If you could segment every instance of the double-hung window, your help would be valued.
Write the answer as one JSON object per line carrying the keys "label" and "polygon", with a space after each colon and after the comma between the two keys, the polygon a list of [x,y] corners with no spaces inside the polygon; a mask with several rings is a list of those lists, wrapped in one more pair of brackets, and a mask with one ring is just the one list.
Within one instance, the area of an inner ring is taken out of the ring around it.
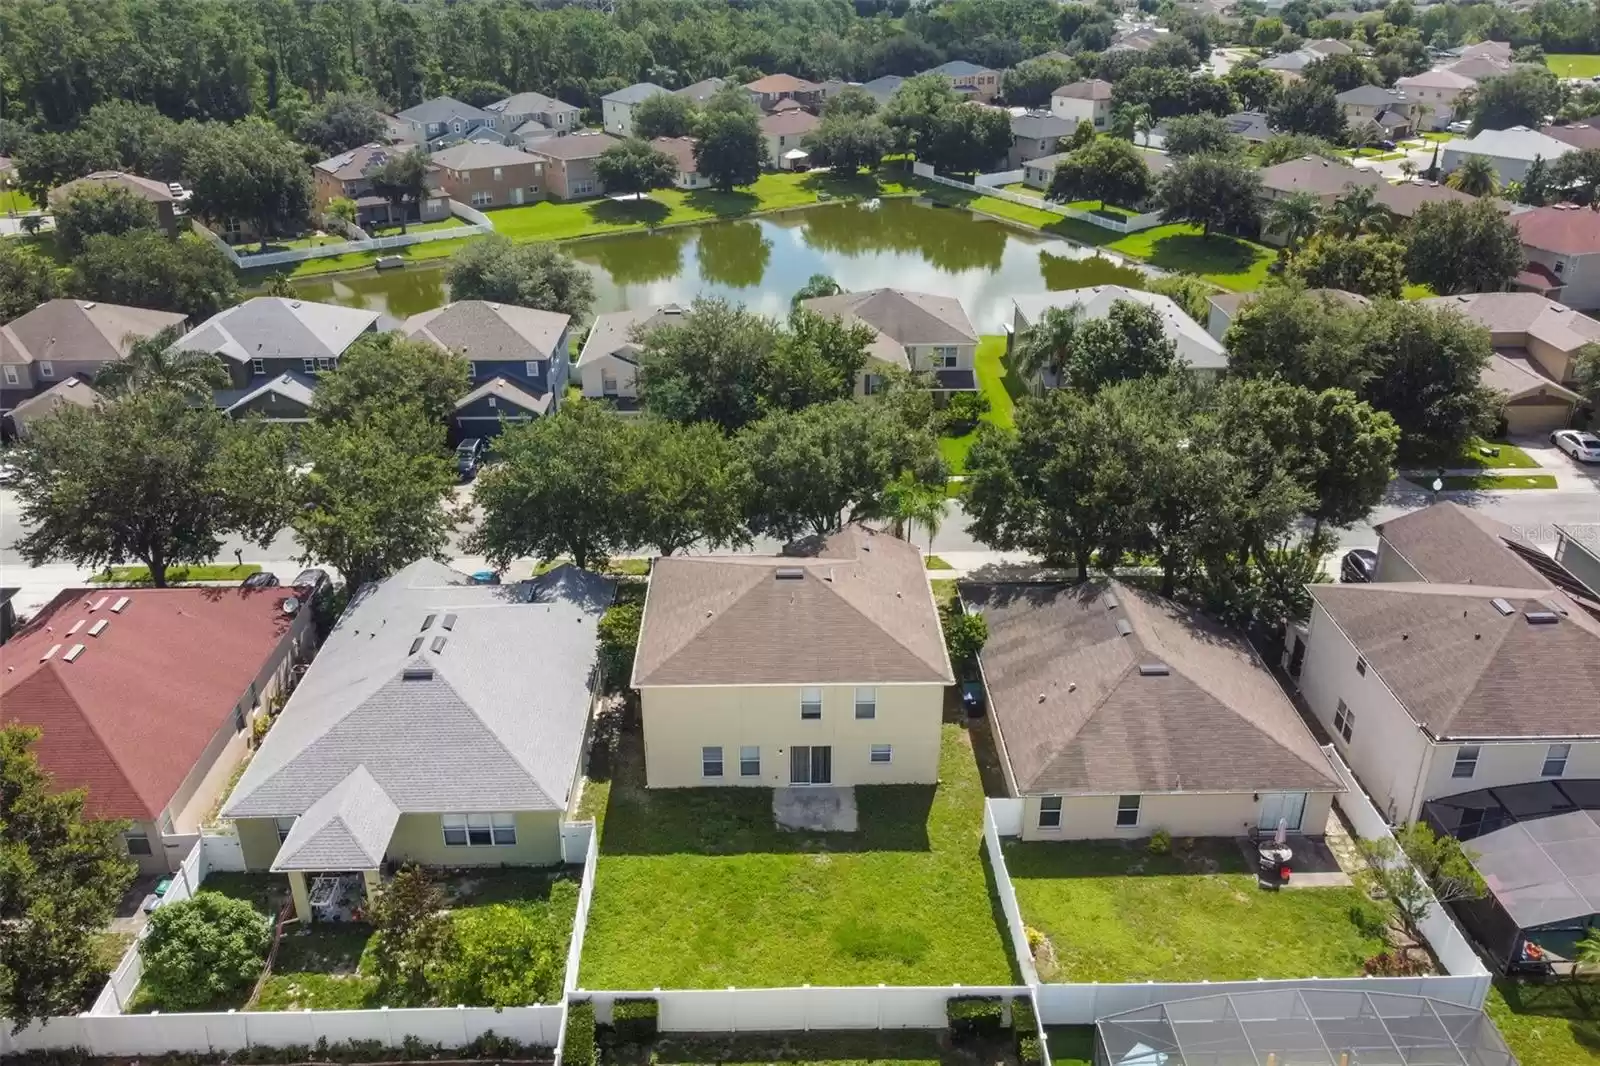
{"label": "double-hung window", "polygon": [[251,360],[252,376],[261,376],[265,374],[265,363],[263,359],[257,358]]}
{"label": "double-hung window", "polygon": [[453,847],[472,847],[513,846],[517,843],[515,817],[512,812],[480,812],[460,814],[445,814],[441,816],[443,838],[445,845]]}
{"label": "double-hung window", "polygon": [[1118,828],[1130,828],[1137,827],[1139,823],[1141,799],[1140,795],[1124,795],[1119,797],[1115,823]]}
{"label": "double-hung window", "polygon": [[1353,733],[1354,715],[1345,702],[1341,699],[1337,705],[1336,713],[1334,717],[1334,729],[1347,743],[1351,741]]}
{"label": "double-hung window", "polygon": [[152,854],[152,847],[147,832],[143,830],[134,830],[123,833],[123,837],[128,854],[136,856],[147,856]]}
{"label": "double-hung window", "polygon": [[740,777],[760,777],[760,746],[741,746],[740,751]]}
{"label": "double-hung window", "polygon": [[533,360],[525,361],[525,375],[529,378],[535,378],[539,376],[539,362]]}
{"label": "double-hung window", "polygon": [[872,744],[870,751],[870,762],[874,764],[888,764],[892,762],[892,746],[888,744]]}
{"label": "double-hung window", "polygon": [[854,697],[855,719],[876,719],[876,689],[872,687],[856,687]]}
{"label": "double-hung window", "polygon": [[723,775],[723,755],[721,746],[704,746],[702,750],[702,776],[709,779],[720,779]]}
{"label": "double-hung window", "polygon": [[468,813],[467,818],[467,833],[469,846],[489,846],[493,844],[492,831],[492,820],[491,815],[484,813]]}
{"label": "double-hung window", "polygon": [[1062,822],[1062,796],[1046,796],[1041,798],[1038,819],[1038,827],[1042,829],[1060,829]]}
{"label": "double-hung window", "polygon": [[303,358],[302,363],[303,372],[307,374],[315,374],[317,367],[315,358]]}
{"label": "double-hung window", "polygon": [[1480,753],[1480,747],[1476,745],[1462,745],[1457,749],[1451,775],[1453,779],[1471,779],[1475,773]]}
{"label": "double-hung window", "polygon": [[20,381],[20,376],[15,366],[11,365],[7,365],[3,367],[4,377],[4,383],[10,385],[17,385]]}
{"label": "double-hung window", "polygon": [[1566,743],[1552,744],[1548,748],[1541,772],[1542,777],[1560,777],[1564,775],[1570,751],[1571,745]]}
{"label": "double-hung window", "polygon": [[813,719],[820,719],[822,715],[822,691],[820,687],[807,687],[801,689],[800,706],[800,716],[802,720]]}
{"label": "double-hung window", "polygon": [[40,376],[45,379],[53,379],[54,375],[53,362],[46,360],[42,360],[37,363]]}
{"label": "double-hung window", "polygon": [[507,811],[491,814],[492,841],[495,846],[514,846],[516,842],[515,816]]}

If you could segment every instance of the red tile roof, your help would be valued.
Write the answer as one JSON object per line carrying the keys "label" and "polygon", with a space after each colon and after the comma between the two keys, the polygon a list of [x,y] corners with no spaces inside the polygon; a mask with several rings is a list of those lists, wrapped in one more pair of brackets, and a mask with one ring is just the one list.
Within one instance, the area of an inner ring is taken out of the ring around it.
{"label": "red tile roof", "polygon": [[[292,621],[281,609],[292,588],[81,589],[64,590],[0,651],[0,724],[22,723],[43,731],[34,751],[60,788],[87,788],[90,809],[96,816],[153,820],[162,813],[209,744],[289,633]],[[70,663],[65,656],[79,643],[84,649]],[[97,636],[90,632],[102,619],[109,622]],[[124,596],[129,601],[119,613],[111,609]],[[75,634],[69,632],[80,619],[85,623]]]}
{"label": "red tile roof", "polygon": [[1578,255],[1600,252],[1600,211],[1572,205],[1558,205],[1534,209],[1511,217],[1510,221],[1518,228],[1523,244],[1535,249],[1563,254]]}

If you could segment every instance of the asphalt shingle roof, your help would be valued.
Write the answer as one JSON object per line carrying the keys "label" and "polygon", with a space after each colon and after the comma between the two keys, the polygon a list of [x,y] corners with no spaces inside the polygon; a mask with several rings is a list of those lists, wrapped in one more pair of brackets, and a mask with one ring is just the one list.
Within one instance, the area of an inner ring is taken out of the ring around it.
{"label": "asphalt shingle roof", "polygon": [[415,124],[426,125],[449,122],[456,118],[469,119],[485,122],[492,122],[495,116],[489,112],[448,96],[439,96],[397,113],[396,117]]}
{"label": "asphalt shingle roof", "polygon": [[165,329],[182,325],[186,320],[185,315],[101,302],[53,298],[0,327],[0,363],[29,363],[42,360],[115,362],[126,355],[133,340],[151,337]]}
{"label": "asphalt shingle roof", "polygon": [[660,326],[680,324],[686,318],[688,310],[675,303],[656,306],[602,313],[595,318],[577,363],[581,366],[606,356],[615,356],[630,362],[637,362],[637,346],[632,338],[635,332],[645,333]]}
{"label": "asphalt shingle roof", "polygon": [[335,358],[342,354],[355,340],[378,322],[379,312],[288,298],[259,296],[216,314],[176,342],[175,347],[182,350],[211,352],[238,363],[258,358]]}
{"label": "asphalt shingle roof", "polygon": [[467,300],[458,301],[414,315],[406,320],[403,330],[407,336],[426,339],[473,362],[520,362],[552,359],[570,321],[569,315],[514,305]]}
{"label": "asphalt shingle roof", "polygon": [[615,91],[602,97],[602,101],[607,101],[632,105],[640,103],[653,96],[669,92],[670,91],[654,83],[642,82]]}
{"label": "asphalt shingle roof", "polygon": [[1174,342],[1178,358],[1186,365],[1195,369],[1225,369],[1228,361],[1224,347],[1168,297],[1115,285],[1103,285],[1056,292],[1013,297],[1015,306],[1030,325],[1049,308],[1078,308],[1084,320],[1104,318],[1109,314],[1113,305],[1120,301],[1134,302],[1151,308],[1159,316],[1164,333]]}
{"label": "asphalt shingle roof", "polygon": [[296,819],[271,865],[271,871],[355,871],[375,869],[381,864],[401,812],[364,766],[359,765]]}
{"label": "asphalt shingle roof", "polygon": [[978,342],[977,332],[957,298],[940,295],[883,288],[810,299],[803,305],[820,314],[858,320],[879,331],[900,345],[957,344]]}
{"label": "asphalt shingle roof", "polygon": [[492,167],[503,167],[531,165],[539,162],[523,150],[492,141],[469,141],[432,153],[431,162],[447,169],[459,172],[467,172]]}

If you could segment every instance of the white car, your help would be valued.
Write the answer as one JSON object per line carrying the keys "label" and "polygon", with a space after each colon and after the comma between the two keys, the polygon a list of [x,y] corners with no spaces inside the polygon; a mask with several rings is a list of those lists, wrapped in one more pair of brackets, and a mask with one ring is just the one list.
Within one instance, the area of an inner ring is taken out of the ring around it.
{"label": "white car", "polygon": [[1551,434],[1550,441],[1562,452],[1577,461],[1585,463],[1600,463],[1600,437],[1585,430],[1559,430]]}

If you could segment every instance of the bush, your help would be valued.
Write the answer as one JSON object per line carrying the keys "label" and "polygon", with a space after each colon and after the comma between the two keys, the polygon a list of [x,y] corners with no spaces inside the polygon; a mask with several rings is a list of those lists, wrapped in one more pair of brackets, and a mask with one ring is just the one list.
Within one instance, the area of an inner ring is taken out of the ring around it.
{"label": "bush", "polygon": [[1042,1049],[1037,1035],[1020,1038],[1017,1043],[1017,1056],[1021,1066],[1040,1066],[1043,1061]]}
{"label": "bush", "polygon": [[642,605],[635,603],[618,603],[609,608],[603,615],[598,627],[602,676],[606,690],[614,691],[627,685],[631,675],[642,616]]}
{"label": "bush", "polygon": [[1389,914],[1383,906],[1367,898],[1362,898],[1350,906],[1348,913],[1349,919],[1362,936],[1377,939],[1382,938],[1386,935],[1389,925]]}
{"label": "bush", "polygon": [[1030,952],[1033,956],[1037,956],[1046,940],[1045,934],[1040,930],[1031,926],[1024,926],[1024,933]]}
{"label": "bush", "polygon": [[1170,855],[1172,848],[1172,837],[1169,831],[1159,827],[1153,833],[1147,844],[1147,849],[1150,854],[1161,856]]}
{"label": "bush", "polygon": [[575,913],[578,889],[574,881],[559,881],[552,885],[547,914],[508,904],[497,904],[453,913],[448,950],[428,969],[429,983],[438,1001],[470,1005],[504,1007],[557,1002],[561,993],[570,917]]}
{"label": "bush", "polygon": [[959,1045],[998,1038],[1003,1031],[1004,1007],[1002,998],[997,996],[956,996],[947,1000],[946,1008],[947,1020],[953,1042]]}
{"label": "bush", "polygon": [[944,611],[942,621],[947,649],[953,667],[957,670],[977,657],[988,637],[988,627],[983,615],[962,613],[952,606]]}
{"label": "bush", "polygon": [[191,899],[158,907],[151,915],[147,934],[140,947],[143,964],[142,991],[163,1010],[196,1009],[248,988],[260,974],[271,937],[271,921],[246,902],[203,890]]}
{"label": "bush", "polygon": [[583,1001],[571,1005],[568,1016],[563,1053],[563,1062],[569,1066],[593,1066],[595,1059],[595,1029],[594,1008],[591,1001]]}
{"label": "bush", "polygon": [[659,1004],[655,998],[631,998],[614,1000],[612,1027],[617,1041],[626,1044],[648,1044],[655,1039],[658,1029]]}
{"label": "bush", "polygon": [[1364,961],[1363,968],[1366,975],[1378,977],[1400,977],[1421,975],[1427,972],[1427,967],[1402,952],[1396,951],[1385,951],[1377,954]]}
{"label": "bush", "polygon": [[1011,1001],[1012,1025],[1015,1052],[1021,1064],[1038,1063],[1042,1058],[1039,1047],[1037,1018],[1031,1001],[1026,998],[1015,998]]}
{"label": "bush", "polygon": [[945,434],[955,436],[962,435],[972,430],[983,415],[989,411],[991,406],[989,399],[982,392],[959,392],[951,395],[941,414]]}

